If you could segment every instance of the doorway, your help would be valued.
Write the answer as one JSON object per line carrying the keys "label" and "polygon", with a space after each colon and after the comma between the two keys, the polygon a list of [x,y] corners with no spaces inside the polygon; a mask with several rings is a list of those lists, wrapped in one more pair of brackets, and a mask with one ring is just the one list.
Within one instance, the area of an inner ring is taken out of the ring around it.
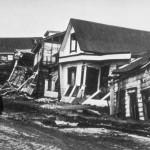
{"label": "doorway", "polygon": [[97,91],[97,87],[98,81],[99,70],[95,68],[89,67],[87,67],[87,71],[86,82],[85,95],[92,95],[93,93]]}
{"label": "doorway", "polygon": [[[130,92],[129,94],[130,98],[130,114],[131,118],[138,120],[139,118],[138,106],[137,99],[137,95],[136,90],[132,90],[131,94]],[[135,92],[133,92],[133,91],[134,91]]]}
{"label": "doorway", "polygon": [[118,117],[125,118],[125,90],[120,89],[120,91],[116,93],[117,97],[117,99],[118,105],[117,103],[118,107]]}
{"label": "doorway", "polygon": [[143,90],[142,93],[143,107],[144,111],[144,115],[145,119],[150,119],[150,89],[145,89],[147,90]]}

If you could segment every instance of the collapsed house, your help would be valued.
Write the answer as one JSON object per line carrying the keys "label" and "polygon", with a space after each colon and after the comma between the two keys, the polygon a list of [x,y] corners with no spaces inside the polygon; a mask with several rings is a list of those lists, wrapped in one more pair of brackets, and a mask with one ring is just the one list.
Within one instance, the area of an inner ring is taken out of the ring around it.
{"label": "collapsed house", "polygon": [[14,56],[14,58],[15,62],[11,73],[9,77],[5,83],[1,88],[1,91],[4,95],[7,94],[15,92],[20,92],[28,93],[30,95],[32,94],[33,90],[30,85],[27,81],[30,79],[33,72],[33,70],[32,72],[33,64],[34,56],[32,52],[31,54],[31,49],[27,50],[16,50]]}
{"label": "collapsed house", "polygon": [[28,49],[32,49],[35,44],[36,40],[37,42],[39,38],[35,37],[31,38],[0,38],[0,86],[2,86],[7,80],[9,78],[10,74],[11,73],[15,62],[14,55],[14,51],[17,49],[21,49],[23,50]]}
{"label": "collapsed house", "polygon": [[[40,38],[9,38],[4,40],[5,42],[1,44],[3,44],[6,52],[9,50],[11,50],[11,56],[10,53],[5,53],[5,63],[4,72],[8,70],[10,72],[7,72],[6,80],[3,81],[3,86],[1,86],[1,93],[6,94],[19,91],[20,90],[25,86],[21,85],[32,75],[32,71],[34,56],[32,52],[31,54],[31,50],[36,43]],[[10,68],[7,64],[8,62],[9,64],[11,62],[11,66]],[[10,62],[10,57],[11,59],[11,61]],[[1,77],[2,79],[2,74]],[[7,57],[7,61],[6,59]],[[9,57],[9,61],[8,59]],[[3,71],[2,69],[1,71]],[[22,49],[19,49],[20,48]]]}
{"label": "collapsed house", "polygon": [[136,59],[129,64],[113,71],[113,74],[118,75],[116,79],[114,81],[114,93],[115,91],[114,101],[116,101],[116,105],[115,105],[118,116],[123,118],[127,117],[134,119],[146,120],[150,119],[150,52],[148,53],[147,53],[141,57]]}
{"label": "collapsed house", "polygon": [[60,49],[59,56],[59,67],[60,87],[61,101],[69,103],[73,103],[88,104],[100,106],[104,105],[107,106],[112,104],[108,101],[113,97],[113,92],[110,92],[110,87],[109,80],[113,70],[125,64],[130,63],[131,59],[139,57],[141,55],[149,48],[150,44],[148,41],[150,38],[150,33],[142,31],[113,26],[75,19],[71,19],[68,25],[64,39]]}
{"label": "collapsed house", "polygon": [[46,36],[33,48],[32,52],[35,54],[34,63],[34,69],[33,67],[34,72],[37,72],[36,85],[35,89],[35,93],[36,97],[45,97],[58,98],[59,85],[58,84],[58,55],[59,49],[64,37],[65,32],[59,32],[47,31],[44,36]]}

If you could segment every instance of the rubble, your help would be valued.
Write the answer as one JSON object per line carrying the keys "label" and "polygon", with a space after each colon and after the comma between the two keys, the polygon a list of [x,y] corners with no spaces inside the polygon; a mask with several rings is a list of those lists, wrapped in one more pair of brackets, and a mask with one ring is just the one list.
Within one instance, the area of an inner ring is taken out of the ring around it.
{"label": "rubble", "polygon": [[[109,114],[105,113],[100,113],[100,108],[92,106],[93,107],[90,106],[74,105],[62,103],[57,103],[57,104],[52,102],[47,104],[44,104],[45,105],[49,105],[51,108],[47,109],[40,106],[44,106],[43,105],[42,103],[38,103],[32,100],[25,101],[13,100],[4,100],[5,111],[8,112],[7,118],[12,119],[19,121],[21,121],[26,124],[26,123],[30,123],[39,122],[44,125],[48,127],[67,128],[75,127],[82,128],[100,128],[113,129],[121,131],[128,133],[133,133],[138,135],[142,135],[146,137],[150,137],[150,128],[149,130],[150,125],[148,122],[144,122],[126,119],[127,120],[122,120],[118,118],[115,117],[117,116],[110,116]],[[84,111],[79,111],[79,110],[83,110]]]}
{"label": "rubble", "polygon": [[45,103],[56,102],[57,100],[58,99],[45,98],[41,98],[34,100],[37,102]]}
{"label": "rubble", "polygon": [[1,94],[6,95],[11,95],[11,96],[15,94],[23,94],[28,100],[28,98],[30,99],[31,98],[27,95],[31,95],[30,96],[33,94],[35,87],[34,81],[38,72],[34,72],[32,71],[33,59],[33,55],[30,50],[26,49],[28,50],[16,50],[15,57],[16,60],[15,61],[13,69],[8,79],[4,85],[0,88]]}

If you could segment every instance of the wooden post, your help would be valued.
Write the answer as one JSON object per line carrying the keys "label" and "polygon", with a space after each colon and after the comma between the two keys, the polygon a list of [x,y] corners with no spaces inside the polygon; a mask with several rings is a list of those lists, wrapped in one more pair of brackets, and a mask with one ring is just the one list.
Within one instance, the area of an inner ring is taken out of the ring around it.
{"label": "wooden post", "polygon": [[85,85],[86,87],[85,83],[86,85],[86,80],[87,70],[87,66],[85,64],[84,70],[83,83],[83,88],[84,86],[82,93],[82,98],[84,96],[85,92]]}
{"label": "wooden post", "polygon": [[114,115],[115,111],[114,110],[114,84],[112,80],[110,83],[110,115]]}
{"label": "wooden post", "polygon": [[101,72],[101,68],[99,68],[98,80],[97,89],[98,91],[100,88],[100,84]]}

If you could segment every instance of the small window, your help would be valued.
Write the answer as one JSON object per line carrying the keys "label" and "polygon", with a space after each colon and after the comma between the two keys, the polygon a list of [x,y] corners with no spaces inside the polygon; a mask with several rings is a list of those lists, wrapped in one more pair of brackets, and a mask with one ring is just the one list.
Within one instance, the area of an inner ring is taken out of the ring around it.
{"label": "small window", "polygon": [[75,33],[73,33],[72,35],[71,33],[70,46],[70,52],[76,52],[77,50],[77,41]]}
{"label": "small window", "polygon": [[49,79],[48,82],[48,91],[51,91],[51,79]]}
{"label": "small window", "polygon": [[1,57],[2,62],[3,61],[7,61],[7,57],[8,56],[4,55],[2,56]]}

